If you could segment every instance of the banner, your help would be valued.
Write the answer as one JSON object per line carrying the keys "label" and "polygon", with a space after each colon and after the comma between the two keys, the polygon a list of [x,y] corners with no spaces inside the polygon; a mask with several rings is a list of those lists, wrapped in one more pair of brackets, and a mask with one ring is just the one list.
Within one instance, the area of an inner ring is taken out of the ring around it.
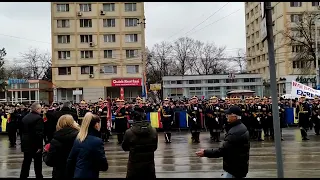
{"label": "banner", "polygon": [[308,86],[295,81],[292,81],[291,91],[291,95],[298,98],[301,96],[306,96],[306,98],[314,98],[316,96],[320,97],[320,91],[312,88]]}
{"label": "banner", "polygon": [[111,85],[113,86],[111,87],[122,87],[137,86],[141,86],[142,84],[142,80],[139,78],[125,78],[121,79],[117,78],[118,79],[112,79]]}

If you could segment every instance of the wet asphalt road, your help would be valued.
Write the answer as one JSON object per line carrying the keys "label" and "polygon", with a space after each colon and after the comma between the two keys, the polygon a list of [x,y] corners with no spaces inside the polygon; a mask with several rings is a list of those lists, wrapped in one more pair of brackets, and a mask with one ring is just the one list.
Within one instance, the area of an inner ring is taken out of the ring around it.
{"label": "wet asphalt road", "polygon": [[[201,134],[201,144],[191,144],[190,134],[186,132],[175,132],[172,138],[173,144],[165,144],[163,134],[159,132],[159,142],[158,149],[155,153],[155,159],[157,178],[173,178],[177,177],[184,178],[214,178],[221,177],[222,171],[222,159],[212,159],[195,157],[195,151],[200,148],[215,148],[219,146],[219,143],[209,142],[209,135],[206,131]],[[313,132],[308,132],[310,141],[304,143],[301,139],[299,129],[295,128],[289,128],[283,130],[285,141],[282,142],[285,174],[286,178],[305,178],[309,177],[313,178],[320,177],[320,136],[315,136]],[[276,161],[274,143],[270,139],[263,142],[251,142],[249,173],[247,177],[276,177]],[[23,157],[19,145],[15,148],[9,148],[9,142],[6,135],[0,135],[0,177],[19,177]],[[101,172],[99,177],[114,178],[122,178],[126,176],[126,168],[128,153],[122,151],[121,147],[117,143],[114,135],[110,142],[105,144],[105,149],[110,169],[106,172]],[[48,167],[43,163],[43,173],[44,177],[51,177],[52,168]],[[34,177],[33,164],[31,165],[30,177]],[[16,143],[19,144],[19,139]]]}

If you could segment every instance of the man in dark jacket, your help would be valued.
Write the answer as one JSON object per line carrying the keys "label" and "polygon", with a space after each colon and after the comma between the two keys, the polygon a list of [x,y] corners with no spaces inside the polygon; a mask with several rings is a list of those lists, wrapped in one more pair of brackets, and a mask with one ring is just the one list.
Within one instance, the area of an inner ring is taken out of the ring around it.
{"label": "man in dark jacket", "polygon": [[62,115],[70,114],[77,123],[78,121],[78,115],[71,110],[71,103],[69,102],[65,102],[64,104],[63,102],[62,108],[58,111],[57,111],[53,114],[54,118],[54,123],[53,121],[51,127],[55,130],[52,132],[55,132],[56,125],[59,119]]}
{"label": "man in dark jacket", "polygon": [[224,142],[220,148],[216,149],[210,149],[206,150],[202,149],[195,153],[200,157],[216,158],[223,157],[223,168],[225,172],[224,175],[225,178],[245,178],[248,172],[249,162],[250,141],[249,143],[249,133],[245,125],[240,122],[242,111],[238,106],[232,106],[226,111],[228,122],[227,126],[228,131],[225,137]]}
{"label": "man in dark jacket", "polygon": [[155,128],[151,127],[150,123],[143,120],[147,119],[143,109],[139,108],[135,108],[132,115],[134,122],[133,126],[125,132],[124,139],[122,143],[122,147],[124,151],[130,151],[129,156],[127,167],[127,178],[146,179],[155,179],[156,177],[155,171],[154,152],[157,150],[158,138]]}
{"label": "man in dark jacket", "polygon": [[42,108],[41,110],[41,105],[38,103],[33,103],[31,106],[31,112],[25,116],[22,120],[23,126],[23,131],[21,147],[23,154],[24,152],[24,157],[21,170],[20,177],[21,178],[28,178],[29,176],[30,166],[33,158],[34,162],[34,169],[36,176],[36,178],[43,178],[42,171],[42,151],[43,145],[44,127],[43,120],[41,116],[40,115]]}

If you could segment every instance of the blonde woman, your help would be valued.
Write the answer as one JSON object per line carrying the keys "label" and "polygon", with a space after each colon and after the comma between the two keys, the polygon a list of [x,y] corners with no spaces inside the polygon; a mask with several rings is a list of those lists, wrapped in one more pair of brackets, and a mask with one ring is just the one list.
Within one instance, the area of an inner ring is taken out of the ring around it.
{"label": "blonde woman", "polygon": [[74,142],[73,147],[69,155],[67,162],[67,167],[66,171],[69,173],[68,178],[99,178],[99,171],[108,171],[108,164],[104,149],[104,144],[100,136],[101,121],[98,116],[88,112],[84,117],[82,121],[79,133],[76,138]]}
{"label": "blonde woman", "polygon": [[57,179],[61,179],[67,177],[66,170],[66,165],[67,159],[71,150],[73,146],[74,141],[78,133],[80,128],[79,126],[74,120],[72,115],[66,114],[68,115],[62,115],[59,119],[56,126],[56,131],[53,136],[53,138],[50,143],[51,144],[47,145],[43,154],[43,159],[47,166],[53,167],[52,175],[52,178]]}

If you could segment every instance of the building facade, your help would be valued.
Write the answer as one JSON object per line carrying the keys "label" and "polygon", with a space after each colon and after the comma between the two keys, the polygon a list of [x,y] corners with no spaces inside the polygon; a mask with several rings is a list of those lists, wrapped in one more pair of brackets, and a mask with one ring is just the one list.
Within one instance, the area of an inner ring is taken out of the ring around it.
{"label": "building facade", "polygon": [[[54,90],[54,100],[59,101],[70,100],[68,101],[79,102],[83,99],[87,101],[97,101],[100,97],[104,98],[108,96],[119,97],[121,87],[117,86],[113,86],[115,81],[141,81],[142,75],[145,68],[145,27],[144,6],[144,2],[85,2],[81,3],[77,2],[51,2],[52,51],[52,71]],[[133,98],[140,94],[141,90],[141,86],[133,86],[140,83],[129,84],[129,87],[125,87],[125,98]]]}
{"label": "building facade", "polygon": [[[276,71],[278,86],[278,90],[279,94],[284,94],[288,92],[286,79],[295,79],[301,76],[308,76],[308,78],[312,78],[315,74],[315,63],[310,63],[310,67],[307,72],[303,70],[304,66],[304,62],[298,61],[294,61],[294,58],[299,51],[299,46],[291,43],[285,34],[289,32],[294,34],[294,29],[292,29],[301,18],[302,12],[319,12],[318,5],[319,7],[319,2],[272,2],[272,12],[274,40],[275,51]],[[262,21],[260,2],[245,2],[246,47],[247,61],[247,72],[252,73],[261,73],[265,82],[269,82],[270,76],[268,62],[268,52],[267,41],[262,42],[261,19]]]}
{"label": "building facade", "polygon": [[16,103],[31,104],[34,102],[42,102],[48,104],[53,102],[53,94],[52,83],[47,81],[41,80],[36,80],[16,79],[9,79],[7,82],[8,86],[6,87],[8,91],[0,92],[0,102],[3,103],[18,104]]}
{"label": "building facade", "polygon": [[263,89],[262,74],[234,74],[230,79],[230,75],[226,74],[220,75],[197,75],[175,76],[163,76],[163,98],[167,97],[171,97],[174,99],[185,98],[183,97],[189,98],[193,96],[198,96],[196,97],[207,99],[213,96],[216,96],[220,98],[226,98],[228,92],[236,90],[250,90],[254,91],[256,96],[263,96]]}

